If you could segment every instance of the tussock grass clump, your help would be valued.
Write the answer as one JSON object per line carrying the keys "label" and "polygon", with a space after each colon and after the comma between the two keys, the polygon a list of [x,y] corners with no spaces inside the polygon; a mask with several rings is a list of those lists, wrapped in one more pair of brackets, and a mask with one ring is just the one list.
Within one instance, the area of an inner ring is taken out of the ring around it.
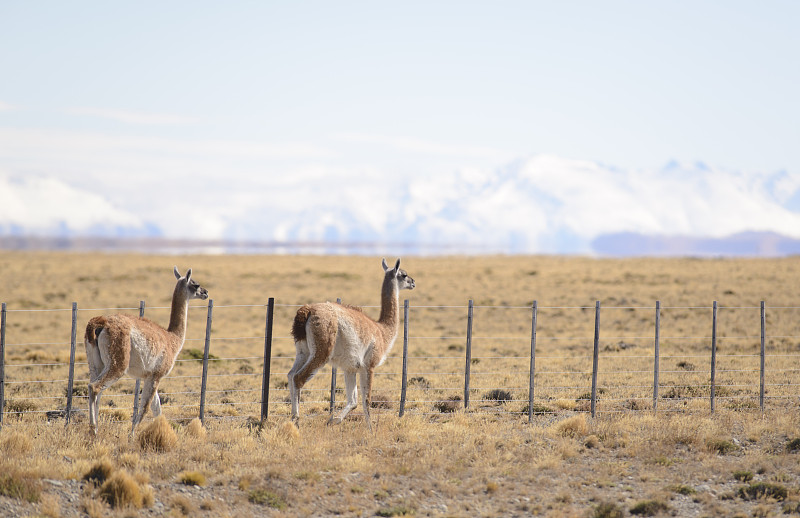
{"label": "tussock grass clump", "polygon": [[177,435],[172,427],[162,414],[145,427],[140,433],[138,439],[140,447],[144,450],[150,450],[163,453],[171,450],[177,443]]}
{"label": "tussock grass clump", "polygon": [[668,485],[667,490],[668,490],[681,495],[687,496],[691,495],[696,494],[696,490],[690,486],[682,484],[677,485],[669,486]]}
{"label": "tussock grass clump", "polygon": [[620,508],[618,504],[613,502],[603,502],[594,507],[592,514],[592,518],[622,518],[624,515],[624,511]]}
{"label": "tussock grass clump", "polygon": [[20,500],[24,500],[31,503],[37,503],[41,495],[41,485],[37,478],[21,472],[15,469],[11,469],[0,475],[0,495]]}
{"label": "tussock grass clump", "polygon": [[248,500],[253,503],[269,507],[280,510],[286,509],[287,505],[284,499],[275,493],[269,490],[259,488],[251,490],[248,495]]}
{"label": "tussock grass clump", "polygon": [[634,515],[649,516],[653,516],[665,512],[669,510],[669,506],[665,503],[659,500],[647,500],[643,501],[640,501],[630,508],[630,513]]}
{"label": "tussock grass clump", "polygon": [[206,431],[201,422],[199,418],[193,418],[186,427],[186,432],[189,436],[200,439],[203,439],[207,436]]}
{"label": "tussock grass clump", "polygon": [[753,478],[753,473],[749,471],[743,470],[738,471],[733,471],[733,478],[738,481],[746,483],[751,481]]}
{"label": "tussock grass clump", "polygon": [[194,486],[204,486],[206,483],[206,477],[202,473],[195,471],[185,471],[179,475],[179,482],[185,485]]}
{"label": "tussock grass clump", "polygon": [[186,516],[190,516],[196,513],[197,510],[193,503],[186,496],[182,495],[178,495],[172,498],[171,504],[171,508],[177,511],[181,515]]}
{"label": "tussock grass clump", "polygon": [[556,424],[556,431],[560,436],[574,438],[583,437],[587,435],[589,429],[585,415],[579,414],[568,418]]}
{"label": "tussock grass clump", "polygon": [[14,431],[0,438],[0,452],[2,452],[4,457],[8,457],[16,455],[26,455],[33,449],[33,443],[30,437],[27,435]]}
{"label": "tussock grass clump", "polygon": [[730,441],[722,439],[710,439],[706,441],[706,447],[711,451],[718,454],[722,455],[726,455],[734,452],[739,450],[739,446]]}
{"label": "tussock grass clump", "polygon": [[275,430],[275,437],[285,442],[294,442],[300,438],[300,432],[298,427],[292,421],[286,420],[281,423]]}
{"label": "tussock grass clump", "polygon": [[127,507],[142,508],[146,502],[146,495],[135,479],[125,471],[116,471],[102,484],[99,490],[99,494],[100,498],[114,508]]}
{"label": "tussock grass clump", "polygon": [[767,482],[758,482],[753,484],[739,488],[737,495],[744,500],[754,500],[770,498],[780,501],[787,499],[788,492],[787,488],[781,485]]}
{"label": "tussock grass clump", "polygon": [[114,467],[110,460],[104,458],[95,463],[89,471],[83,476],[83,480],[89,481],[95,485],[101,485],[109,478],[114,471]]}

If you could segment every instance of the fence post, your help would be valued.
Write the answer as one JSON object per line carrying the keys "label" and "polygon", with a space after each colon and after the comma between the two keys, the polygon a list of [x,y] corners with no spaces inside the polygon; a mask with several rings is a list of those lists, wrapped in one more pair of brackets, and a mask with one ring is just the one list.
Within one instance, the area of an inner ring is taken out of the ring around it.
{"label": "fence post", "polygon": [[71,338],[70,353],[69,370],[67,392],[66,417],[66,426],[70,423],[72,408],[74,372],[77,327],[77,302],[72,302],[72,321]]}
{"label": "fence post", "polygon": [[2,429],[4,408],[4,390],[5,378],[4,371],[5,349],[6,314],[6,303],[3,301],[0,311],[0,429]]}
{"label": "fence post", "polygon": [[[335,392],[336,386],[337,368],[332,365],[331,375],[330,394],[330,406],[329,411],[332,417],[335,407]],[[341,298],[337,298],[337,304],[341,304]]]}
{"label": "fence post", "polygon": [[407,366],[408,350],[409,328],[409,299],[404,299],[404,323],[402,368],[401,391],[399,417],[403,417],[405,408],[407,385]]}
{"label": "fence post", "polygon": [[207,314],[207,322],[205,336],[205,340],[203,360],[203,365],[201,385],[201,394],[199,416],[201,423],[205,424],[204,419],[205,401],[207,381],[208,362],[210,343],[210,335],[212,323],[213,299],[209,299]]}
{"label": "fence post", "polygon": [[536,333],[537,315],[537,302],[535,299],[532,304],[531,342],[530,351],[529,391],[528,422],[531,423],[533,414],[534,388],[535,362]]}
{"label": "fence post", "polygon": [[760,332],[760,380],[759,403],[762,414],[764,411],[765,380],[765,338],[766,332],[765,309],[765,301],[761,301],[760,306],[761,334]]}
{"label": "fence post", "polygon": [[659,381],[660,341],[660,314],[661,308],[660,301],[656,301],[655,310],[655,325],[654,348],[654,371],[653,394],[653,412],[657,411]]}
{"label": "fence post", "polygon": [[262,390],[261,413],[261,421],[262,423],[268,418],[269,394],[269,386],[271,366],[272,333],[273,325],[274,303],[274,298],[270,297],[267,304],[265,331],[265,341],[264,356],[262,374]]}
{"label": "fence post", "polygon": [[468,320],[467,325],[466,348],[465,383],[464,396],[464,408],[467,409],[469,404],[469,390],[470,380],[471,358],[472,325],[473,321],[473,300],[470,298],[468,306]]}
{"label": "fence post", "polygon": [[[134,393],[133,410],[132,422],[135,422],[136,417],[138,412],[140,401],[140,388],[141,380],[136,377]],[[141,299],[139,306],[139,316],[141,319],[144,315],[145,309],[145,301]]]}
{"label": "fence post", "polygon": [[715,409],[715,383],[716,361],[716,345],[717,323],[717,314],[718,306],[717,301],[714,301],[712,309],[712,335],[711,368],[710,395],[710,403],[711,413],[714,413]]}
{"label": "fence post", "polygon": [[594,333],[593,356],[592,378],[591,399],[591,416],[593,419],[596,415],[597,378],[599,358],[599,328],[600,306],[600,301],[596,301],[595,312],[595,326]]}

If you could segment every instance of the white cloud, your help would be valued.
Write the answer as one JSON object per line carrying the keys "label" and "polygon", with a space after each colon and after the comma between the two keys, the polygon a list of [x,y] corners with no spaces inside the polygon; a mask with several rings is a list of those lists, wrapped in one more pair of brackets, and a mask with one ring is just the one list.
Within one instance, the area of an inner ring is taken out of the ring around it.
{"label": "white cloud", "polygon": [[392,136],[356,133],[339,133],[332,136],[336,140],[352,143],[362,143],[383,145],[401,151],[422,154],[458,157],[465,159],[476,158],[500,160],[506,160],[509,156],[509,152],[495,148],[480,146],[457,146],[406,136]]}
{"label": "white cloud", "polygon": [[193,117],[189,117],[171,114],[141,112],[85,107],[76,107],[74,108],[68,108],[65,112],[75,115],[82,115],[95,117],[109,119],[128,124],[145,125],[183,125],[196,123],[200,119]]}

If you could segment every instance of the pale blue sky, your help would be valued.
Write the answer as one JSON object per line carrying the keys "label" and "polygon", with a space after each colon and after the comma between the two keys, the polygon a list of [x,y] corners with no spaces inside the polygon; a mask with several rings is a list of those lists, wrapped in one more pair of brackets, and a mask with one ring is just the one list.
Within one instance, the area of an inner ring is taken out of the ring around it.
{"label": "pale blue sky", "polygon": [[497,171],[521,159],[542,154],[599,163],[616,170],[658,169],[672,160],[737,171],[783,172],[800,176],[800,30],[799,1],[700,1],[656,2],[628,1],[382,2],[1,2],[0,12],[0,175],[38,174],[60,178],[83,190],[105,178],[114,178],[126,193],[107,196],[111,204],[136,212],[125,201],[126,197],[145,208],[149,196],[141,194],[148,180],[172,189],[191,183],[203,183],[191,195],[234,189],[239,180],[248,186],[232,194],[243,200],[288,178],[342,177],[342,182],[378,182],[387,177],[428,177],[460,170]]}

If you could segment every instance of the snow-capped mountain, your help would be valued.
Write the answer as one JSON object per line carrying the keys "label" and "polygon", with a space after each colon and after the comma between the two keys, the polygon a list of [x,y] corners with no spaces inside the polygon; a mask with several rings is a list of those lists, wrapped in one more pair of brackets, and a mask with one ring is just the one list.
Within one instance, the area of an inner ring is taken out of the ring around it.
{"label": "snow-capped mountain", "polygon": [[[538,154],[490,171],[465,169],[433,175],[386,175],[379,172],[323,172],[314,176],[271,173],[214,185],[204,198],[202,183],[195,183],[185,199],[158,200],[158,192],[144,204],[142,193],[128,197],[103,195],[114,186],[101,184],[89,190],[47,176],[21,179],[0,176],[0,235],[21,234],[50,235],[149,236],[230,241],[309,242],[403,247],[412,252],[458,251],[514,253],[593,253],[605,255],[745,254],[783,255],[800,251],[800,175],[780,172],[747,172],[722,170],[704,165],[672,162],[657,170],[626,170],[591,162]],[[743,248],[730,243],[751,243]]]}

